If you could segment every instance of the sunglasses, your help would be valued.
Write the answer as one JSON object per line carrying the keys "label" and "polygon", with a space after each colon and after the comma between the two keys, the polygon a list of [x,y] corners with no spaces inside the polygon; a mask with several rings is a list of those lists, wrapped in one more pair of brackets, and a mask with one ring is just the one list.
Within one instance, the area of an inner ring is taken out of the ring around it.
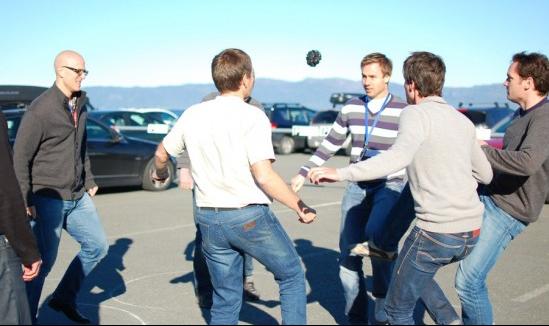
{"label": "sunglasses", "polygon": [[89,72],[88,70],[83,69],[79,69],[67,66],[63,66],[63,68],[66,68],[74,72],[79,76],[87,76]]}

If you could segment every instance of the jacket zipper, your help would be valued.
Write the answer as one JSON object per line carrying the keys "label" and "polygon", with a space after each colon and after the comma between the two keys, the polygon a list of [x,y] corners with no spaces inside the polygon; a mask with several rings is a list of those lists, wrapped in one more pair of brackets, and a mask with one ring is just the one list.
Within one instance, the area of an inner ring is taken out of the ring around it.
{"label": "jacket zipper", "polygon": [[69,113],[69,118],[71,122],[71,125],[75,126],[74,127],[73,141],[74,147],[73,146],[74,153],[73,151],[74,169],[74,174],[73,183],[71,187],[71,200],[74,201],[75,199],[74,191],[76,186],[77,180],[77,161],[76,157],[77,153],[77,137],[78,125],[77,125],[79,118],[77,114],[77,116],[76,122],[73,115],[73,111],[79,112],[77,111],[78,105],[78,99],[76,99]]}

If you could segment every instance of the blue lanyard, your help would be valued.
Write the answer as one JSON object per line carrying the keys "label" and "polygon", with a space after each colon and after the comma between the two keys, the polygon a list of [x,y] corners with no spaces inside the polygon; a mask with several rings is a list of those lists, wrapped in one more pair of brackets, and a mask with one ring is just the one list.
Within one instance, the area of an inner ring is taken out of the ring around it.
{"label": "blue lanyard", "polygon": [[374,121],[369,132],[368,131],[368,120],[369,122],[368,116],[369,112],[368,103],[368,98],[364,105],[366,110],[365,111],[365,142],[363,152],[361,155],[361,159],[367,148],[371,135],[378,122],[382,112],[385,110],[389,103],[391,99],[391,94],[389,93],[386,98],[379,112],[376,113]]}

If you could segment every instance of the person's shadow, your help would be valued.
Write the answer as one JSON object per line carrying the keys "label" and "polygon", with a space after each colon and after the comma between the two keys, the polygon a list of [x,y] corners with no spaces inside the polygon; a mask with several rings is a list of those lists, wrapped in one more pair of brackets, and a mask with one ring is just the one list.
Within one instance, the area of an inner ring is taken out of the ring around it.
{"label": "person's shadow", "polygon": [[[261,299],[253,302],[253,304],[243,299],[239,320],[242,322],[254,325],[278,325],[277,320],[267,313],[256,307],[255,305],[261,305],[272,308],[280,304],[280,301],[268,300],[263,300]],[[193,283],[193,289],[195,284],[194,272],[189,272],[170,280],[170,284],[187,283]],[[193,239],[186,247],[183,254],[186,261],[193,261],[195,246],[195,242]],[[201,309],[202,316],[207,324],[209,324],[211,320],[210,309]],[[255,261],[255,265],[258,265],[257,261]]]}
{"label": "person's shadow", "polygon": [[[109,247],[108,254],[87,277],[80,292],[78,299],[78,308],[84,315],[90,319],[92,324],[100,324],[100,307],[101,303],[110,299],[121,295],[126,292],[126,286],[123,278],[119,271],[125,270],[123,258],[130,248],[133,240],[126,238],[121,238]],[[39,320],[40,324],[71,324],[71,321],[66,318],[63,314],[52,311],[45,303],[40,309]],[[48,302],[51,296],[43,302]]]}
{"label": "person's shadow", "polygon": [[301,257],[306,269],[306,279],[309,283],[310,291],[307,298],[307,303],[318,302],[334,319],[337,324],[346,324],[347,320],[345,313],[345,303],[343,291],[339,277],[339,265],[338,261],[339,255],[337,251],[319,247],[315,247],[310,240],[298,239],[294,241],[296,245],[296,250]]}

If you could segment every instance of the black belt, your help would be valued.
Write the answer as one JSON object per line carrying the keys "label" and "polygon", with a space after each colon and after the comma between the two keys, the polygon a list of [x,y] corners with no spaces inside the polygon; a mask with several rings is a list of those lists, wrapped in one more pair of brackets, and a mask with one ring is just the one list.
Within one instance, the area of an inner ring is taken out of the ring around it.
{"label": "black belt", "polygon": [[228,211],[241,210],[257,206],[269,206],[266,204],[250,204],[248,205],[243,207],[235,208],[217,207],[199,207],[199,209],[206,210],[217,211],[215,212],[224,211]]}

